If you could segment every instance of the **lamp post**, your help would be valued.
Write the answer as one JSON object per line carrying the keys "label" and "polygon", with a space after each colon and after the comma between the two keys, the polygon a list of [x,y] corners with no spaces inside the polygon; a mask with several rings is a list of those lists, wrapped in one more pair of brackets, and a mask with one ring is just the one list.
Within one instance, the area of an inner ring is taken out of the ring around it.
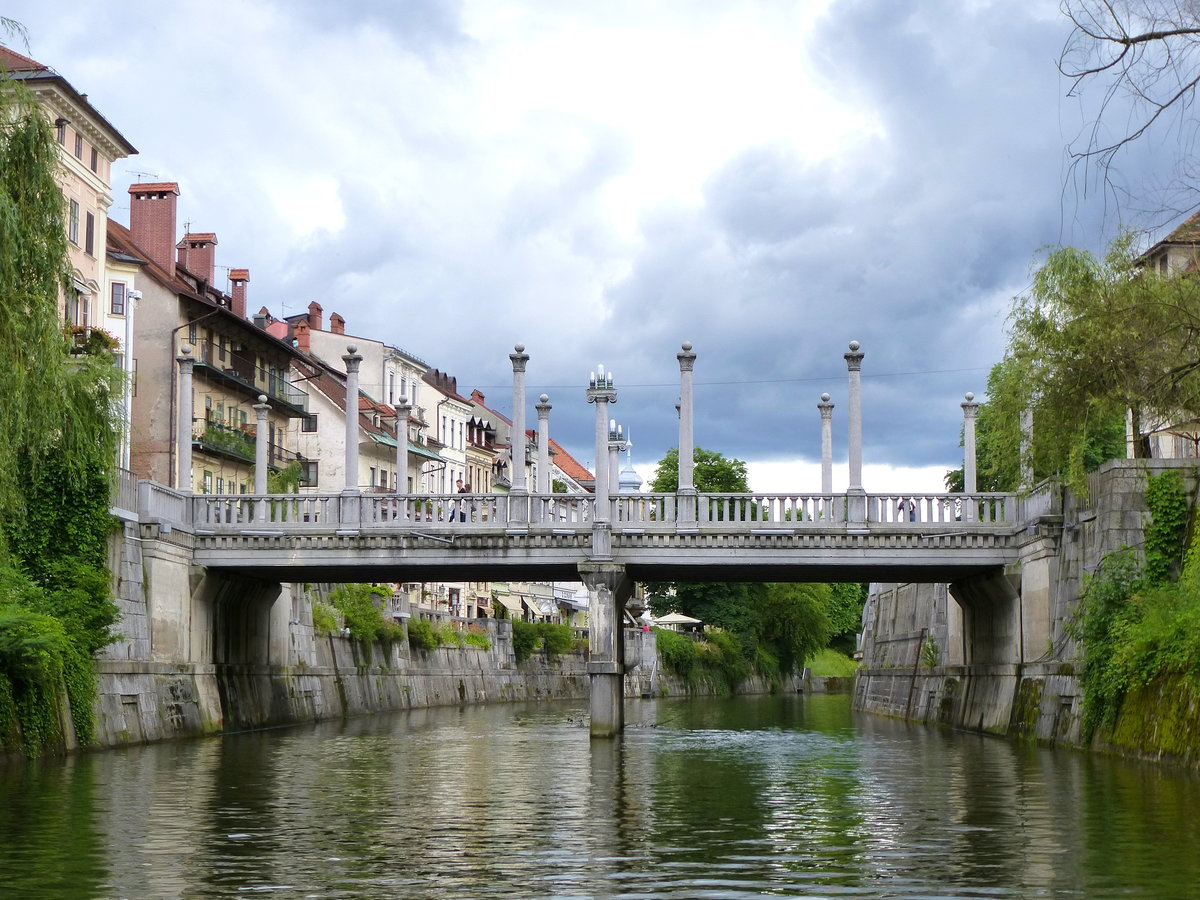
{"label": "lamp post", "polygon": [[608,435],[608,483],[610,496],[619,492],[620,476],[620,463],[619,456],[627,447],[623,429],[614,419],[610,419]]}
{"label": "lamp post", "polygon": [[616,393],[612,373],[605,373],[602,363],[596,372],[591,373],[586,396],[589,403],[595,404],[596,409],[595,428],[595,458],[596,462],[595,483],[595,524],[607,526],[610,521],[609,500],[610,492],[609,485],[608,448],[608,406],[616,403]]}
{"label": "lamp post", "polygon": [[694,485],[693,385],[693,373],[696,356],[690,342],[685,341],[677,357],[680,369],[679,439],[678,458],[678,522],[696,522],[696,489]]}

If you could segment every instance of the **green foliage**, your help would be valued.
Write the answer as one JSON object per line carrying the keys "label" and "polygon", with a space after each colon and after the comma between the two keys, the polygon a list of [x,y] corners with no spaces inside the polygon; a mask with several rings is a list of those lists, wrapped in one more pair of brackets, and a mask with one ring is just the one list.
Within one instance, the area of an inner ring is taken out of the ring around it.
{"label": "green foliage", "polygon": [[340,630],[338,622],[338,613],[336,607],[316,600],[312,605],[312,616],[314,629],[318,634],[327,635],[333,634]]}
{"label": "green foliage", "polygon": [[1149,475],[1145,496],[1151,517],[1145,528],[1144,552],[1145,560],[1145,579],[1148,585],[1157,586],[1178,575],[1182,564],[1188,521],[1188,504],[1182,479],[1177,471],[1166,471],[1156,475]]}
{"label": "green foliage", "polygon": [[758,608],[759,621],[757,629],[758,640],[778,659],[780,670],[785,674],[796,672],[803,668],[805,661],[827,645],[830,635],[830,618],[828,610],[831,590],[828,584],[769,584]]}
{"label": "green foliage", "polygon": [[809,659],[808,664],[812,675],[826,677],[849,677],[855,674],[857,665],[853,659],[847,655],[826,647]]}
{"label": "green foliage", "polygon": [[445,623],[433,631],[439,647],[440,646],[453,646],[461,648],[465,645],[465,639],[463,633],[451,623]]}
{"label": "green foliage", "polygon": [[[982,492],[1011,492],[1021,488],[1021,417],[1030,400],[1023,370],[1013,359],[1006,359],[992,368],[988,381],[988,400],[980,405],[976,422],[977,489]],[[1093,470],[1106,461],[1125,456],[1125,410],[1114,408],[1106,414],[1084,414],[1080,433],[1073,436],[1063,431],[1053,413],[1039,412],[1034,415],[1030,462],[1034,484],[1050,477],[1068,478],[1076,489],[1083,487],[1082,474]],[[964,488],[963,471],[961,467],[948,472],[945,478],[947,490],[960,493]]]}
{"label": "green foliage", "polygon": [[690,679],[697,664],[697,642],[687,635],[667,629],[655,628],[657,651],[665,670],[681,677]]}
{"label": "green foliage", "polygon": [[861,627],[863,609],[867,598],[869,586],[865,583],[835,583],[829,585],[829,594],[827,609],[829,617],[830,645],[849,653],[855,649],[857,635]]}
{"label": "green foliage", "polygon": [[[1072,247],[1051,251],[1035,272],[1030,291],[1014,300],[1006,356],[989,379],[990,422],[981,414],[979,432],[994,431],[995,447],[980,445],[980,473],[1006,473],[1001,481],[1011,486],[1019,439],[1020,414],[1027,408],[1033,412],[1033,461],[1036,475],[1062,474],[1073,487],[1082,487],[1084,471],[1096,463],[1096,455],[1123,455],[1125,449],[1116,445],[1126,409],[1149,409],[1167,417],[1200,418],[1200,360],[1194,335],[1200,331],[1200,280],[1193,276],[1163,277],[1139,263],[1134,238],[1127,234],[1113,243],[1102,260]],[[996,460],[983,459],[995,449]]]}
{"label": "green foliage", "polygon": [[[747,464],[739,459],[727,459],[719,452],[696,447],[693,451],[693,482],[697,491],[704,493],[742,493],[749,492]],[[651,491],[658,493],[675,493],[678,489],[679,448],[671,448],[660,462],[650,485]]]}
{"label": "green foliage", "polygon": [[512,623],[513,631],[512,636],[515,660],[519,663],[523,662],[529,658],[537,647],[540,638],[536,624],[514,619]]}
{"label": "green foliage", "polygon": [[570,625],[542,622],[538,622],[537,627],[537,632],[542,641],[542,646],[547,656],[551,658],[561,655],[570,651],[574,648],[574,632]]}
{"label": "green foliage", "polygon": [[407,623],[407,635],[410,646],[417,649],[426,650],[436,649],[439,645],[438,638],[430,621],[425,619],[410,619]]}
{"label": "green foliage", "polygon": [[384,619],[382,598],[390,596],[390,590],[384,587],[361,584],[345,584],[335,589],[330,596],[333,605],[341,614],[346,627],[352,637],[360,641],[393,640],[400,636],[395,626]]}
{"label": "green foliage", "polygon": [[491,642],[486,631],[478,625],[470,625],[465,635],[465,644],[468,646],[474,646],[487,650],[491,648]]}
{"label": "green foliage", "polygon": [[920,652],[921,662],[924,665],[931,668],[937,667],[940,663],[941,659],[941,653],[939,645],[932,635],[927,635],[921,646]]}
{"label": "green foliage", "polygon": [[705,641],[698,645],[698,660],[702,669],[724,688],[732,693],[751,673],[751,663],[752,657],[747,654],[742,641],[736,636],[728,632],[717,630],[705,631]]}
{"label": "green foliage", "polygon": [[0,733],[9,747],[19,740],[27,752],[36,753],[63,740],[57,714],[63,692],[69,697],[76,735],[84,745],[93,739],[95,689],[91,653],[113,640],[111,628],[119,615],[108,590],[107,541],[113,527],[108,506],[118,432],[116,405],[123,393],[123,374],[112,365],[111,341],[101,331],[79,335],[63,330],[58,299],[73,290],[67,252],[64,199],[57,183],[58,149],[47,119],[24,87],[0,74],[0,421],[5,425],[0,447],[0,671]]}

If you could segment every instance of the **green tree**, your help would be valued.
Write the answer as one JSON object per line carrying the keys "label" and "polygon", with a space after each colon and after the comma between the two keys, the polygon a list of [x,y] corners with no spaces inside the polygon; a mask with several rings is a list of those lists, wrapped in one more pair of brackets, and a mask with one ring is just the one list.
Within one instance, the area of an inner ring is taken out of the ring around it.
{"label": "green tree", "polygon": [[[0,73],[0,420],[5,428],[0,443],[0,646],[7,648],[0,656],[0,738],[10,744],[18,728],[27,752],[59,740],[56,699],[64,688],[70,697],[76,733],[84,744],[90,739],[95,689],[90,654],[110,641],[117,612],[109,591],[106,544],[113,525],[108,509],[118,432],[116,402],[122,395],[122,376],[109,353],[72,356],[59,313],[59,297],[72,288],[65,227],[65,202],[58,185],[58,147],[48,122],[25,87]],[[14,34],[12,23],[2,19],[0,27]]]}
{"label": "green tree", "polygon": [[[835,600],[835,588],[825,584],[776,584],[721,582],[688,583],[649,583],[646,588],[650,609],[656,616],[675,611],[700,619],[704,623],[729,632],[737,644],[737,657],[763,662],[763,652],[773,659],[778,671],[788,673],[803,667],[805,659],[827,644],[833,631],[835,614],[838,627],[856,633],[861,616],[863,588],[857,585],[838,586]],[[700,493],[750,493],[746,463],[711,450],[694,449],[694,485]],[[659,493],[675,493],[678,485],[678,450],[672,447],[659,463],[650,490]]]}
{"label": "green tree", "polygon": [[1030,290],[1013,301],[1006,354],[989,376],[988,399],[977,423],[980,487],[1012,489],[1018,481],[1021,413],[1029,409],[1033,418],[1031,453],[1035,477],[1060,475],[1077,488],[1083,488],[1083,474],[1106,459],[1122,455],[1125,411],[1148,411],[1166,418],[1200,418],[1200,312],[1200,280],[1190,275],[1163,277],[1140,264],[1131,237],[1117,239],[1103,258],[1070,247],[1051,251],[1035,272]]}
{"label": "green tree", "polygon": [[[745,493],[750,491],[746,463],[735,458],[727,458],[718,451],[712,451],[697,447],[693,452],[693,483],[698,491],[712,493]],[[658,465],[650,486],[651,490],[658,493],[675,493],[678,489],[678,474],[679,456],[677,448],[670,448]]]}

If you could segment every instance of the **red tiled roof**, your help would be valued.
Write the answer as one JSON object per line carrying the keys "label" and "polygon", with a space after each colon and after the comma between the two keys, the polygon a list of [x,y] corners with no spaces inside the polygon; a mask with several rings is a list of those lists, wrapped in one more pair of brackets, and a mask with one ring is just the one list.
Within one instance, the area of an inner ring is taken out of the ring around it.
{"label": "red tiled roof", "polygon": [[0,63],[6,71],[28,71],[47,70],[47,66],[12,50],[8,47],[0,46]]}
{"label": "red tiled roof", "polygon": [[1189,244],[1200,243],[1200,213],[1197,213],[1186,220],[1168,235],[1163,243],[1184,243]]}
{"label": "red tiled roof", "polygon": [[595,476],[568,453],[551,437],[548,442],[551,450],[555,454],[553,462],[564,473],[581,484],[590,484],[595,482]]}

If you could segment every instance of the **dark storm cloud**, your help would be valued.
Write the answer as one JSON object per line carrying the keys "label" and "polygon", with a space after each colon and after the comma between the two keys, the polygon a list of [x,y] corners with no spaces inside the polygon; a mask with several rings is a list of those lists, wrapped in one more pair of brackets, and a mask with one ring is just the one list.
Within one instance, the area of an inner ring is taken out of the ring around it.
{"label": "dark storm cloud", "polygon": [[[645,247],[627,279],[612,291],[612,324],[637,321],[633,363],[654,349],[668,361],[680,337],[691,337],[701,355],[697,366],[698,442],[748,459],[816,454],[816,402],[822,389],[834,394],[836,433],[843,433],[846,342],[858,338],[864,347],[864,431],[866,459],[913,465],[952,463],[956,460],[963,391],[983,393],[987,372],[1002,352],[1002,324],[1010,296],[1024,289],[1035,251],[1064,237],[1059,96],[1061,87],[1052,62],[1063,35],[1060,22],[1032,18],[1013,5],[856,3],[836,3],[811,43],[832,88],[874,117],[878,129],[827,162],[805,163],[794,148],[776,145],[746,148],[708,179],[703,210],[693,216],[661,216],[647,221]],[[630,412],[631,425],[650,443],[674,444],[673,423]],[[1091,236],[1096,214],[1083,210],[1083,231]],[[661,361],[654,370],[668,376],[670,366]]]}

